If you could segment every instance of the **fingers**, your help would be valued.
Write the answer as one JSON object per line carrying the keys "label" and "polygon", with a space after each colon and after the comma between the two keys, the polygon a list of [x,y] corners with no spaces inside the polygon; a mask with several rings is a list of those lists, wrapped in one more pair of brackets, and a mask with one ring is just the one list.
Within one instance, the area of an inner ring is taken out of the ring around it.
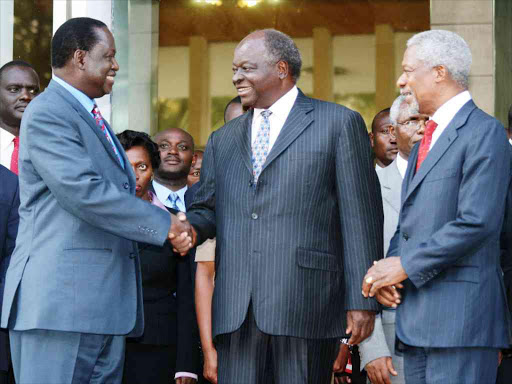
{"label": "fingers", "polygon": [[389,287],[384,287],[377,291],[375,296],[378,301],[382,304],[388,307],[396,308],[398,304],[400,304],[401,300],[401,296],[394,286]]}
{"label": "fingers", "polygon": [[354,345],[359,344],[362,339],[361,335],[362,329],[360,322],[354,320],[351,331],[351,336],[347,343],[350,345]]}
{"label": "fingers", "polygon": [[390,373],[394,376],[397,376],[398,374],[398,373],[395,369],[392,362],[392,358],[387,358],[386,361],[387,368],[389,372]]}

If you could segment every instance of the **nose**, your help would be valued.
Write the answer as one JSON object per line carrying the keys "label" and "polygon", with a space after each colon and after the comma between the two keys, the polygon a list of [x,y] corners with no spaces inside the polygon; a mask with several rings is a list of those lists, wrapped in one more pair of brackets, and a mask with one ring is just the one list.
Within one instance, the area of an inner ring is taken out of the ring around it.
{"label": "nose", "polygon": [[232,79],[234,85],[235,85],[241,82],[243,78],[243,77],[240,72],[240,69],[237,69],[234,73]]}
{"label": "nose", "polygon": [[34,97],[35,96],[34,94],[30,92],[30,90],[26,88],[22,88],[21,95],[20,94],[20,99],[23,100],[31,101]]}
{"label": "nose", "polygon": [[397,87],[399,88],[403,88],[406,84],[406,80],[405,73],[402,73],[398,79],[397,82]]}
{"label": "nose", "polygon": [[418,125],[417,132],[416,130],[417,134],[423,135],[425,130],[425,126],[426,122],[423,120],[421,120]]}
{"label": "nose", "polygon": [[113,70],[116,72],[120,69],[119,64],[115,57],[113,59],[112,71]]}

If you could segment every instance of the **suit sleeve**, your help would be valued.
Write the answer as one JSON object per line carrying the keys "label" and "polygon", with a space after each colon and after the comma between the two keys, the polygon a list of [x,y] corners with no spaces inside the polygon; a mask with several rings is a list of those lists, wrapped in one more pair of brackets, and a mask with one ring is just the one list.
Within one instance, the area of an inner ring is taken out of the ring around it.
{"label": "suit sleeve", "polygon": [[19,222],[19,216],[18,211],[20,203],[19,194],[19,185],[17,179],[16,180],[15,187],[12,202],[10,208],[7,226],[6,251],[4,260],[1,261],[6,271],[9,264],[11,256],[15,248]]}
{"label": "suit sleeve", "polygon": [[199,334],[195,312],[193,287],[190,266],[190,254],[183,257],[175,255],[172,257],[178,257],[177,268],[177,302],[178,306],[177,319],[177,351],[176,372],[187,372],[199,374],[200,368],[199,343]]}
{"label": "suit sleeve", "polygon": [[187,212],[187,218],[198,234],[197,245],[201,244],[208,239],[213,239],[216,235],[215,200],[215,154],[214,143],[216,134],[215,132],[210,135],[203,158],[200,179],[200,186],[196,193],[194,201],[191,207]]}
{"label": "suit sleeve", "polygon": [[[161,246],[165,242],[170,225],[170,215],[162,210],[122,190],[122,185],[118,186],[103,177],[91,160],[93,153],[88,153],[82,142],[76,124],[86,124],[79,117],[74,121],[69,118],[70,109],[57,110],[54,108],[50,111],[45,104],[39,104],[35,107],[26,111],[22,124],[22,133],[24,134],[26,150],[35,169],[59,204],[69,213],[102,230],[127,239]],[[114,167],[114,164],[105,164],[105,167]],[[100,145],[97,150],[105,150]]]}
{"label": "suit sleeve", "polygon": [[365,368],[368,363],[382,357],[391,357],[391,353],[386,341],[386,340],[382,323],[382,319],[379,314],[375,319],[374,329],[371,335],[366,339],[359,344],[359,350],[361,362],[360,367],[361,371]]}
{"label": "suit sleeve", "polygon": [[505,207],[505,199],[510,177],[510,149],[502,126],[496,121],[489,121],[474,129],[462,156],[464,156],[458,197],[457,214],[455,219],[445,224],[417,247],[411,250],[410,258],[402,259],[402,264],[412,283],[419,288],[463,257],[470,254],[483,245],[496,237],[502,231],[503,214]]}
{"label": "suit sleeve", "polygon": [[344,263],[344,276],[346,284],[346,310],[379,310],[379,306],[375,299],[367,299],[362,296],[361,291],[363,278],[373,262],[383,257],[383,211],[380,185],[373,164],[368,136],[363,120],[357,112],[349,111],[348,118],[341,120],[346,124],[340,130],[336,151],[336,184],[343,245]]}

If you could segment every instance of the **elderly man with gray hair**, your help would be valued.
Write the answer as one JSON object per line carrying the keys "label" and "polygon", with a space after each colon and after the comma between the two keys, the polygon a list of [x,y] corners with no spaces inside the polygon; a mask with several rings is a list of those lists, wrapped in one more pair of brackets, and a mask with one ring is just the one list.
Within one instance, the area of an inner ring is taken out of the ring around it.
{"label": "elderly man with gray hair", "polygon": [[[407,168],[409,155],[414,145],[422,139],[427,116],[419,114],[419,107],[415,98],[408,103],[405,95],[400,95],[395,99],[390,110],[390,117],[391,123],[390,134],[397,143],[398,153],[394,161],[387,167],[377,171],[382,194],[384,217],[384,249],[386,254],[391,239],[396,231],[400,208],[400,196],[403,178]],[[359,345],[359,351],[361,358],[361,369],[366,369],[369,381],[373,384],[404,384],[403,357],[395,354],[395,308],[384,307],[382,313],[376,318],[374,330],[371,336]]]}
{"label": "elderly man with gray hair", "polygon": [[397,81],[402,93],[409,101],[415,95],[419,105],[419,112],[430,116],[421,144],[412,149],[403,182],[398,228],[390,244],[387,257],[371,266],[363,280],[363,296],[376,296],[381,303],[388,306],[396,305],[396,328],[397,346],[403,351],[405,382],[410,383],[495,383],[499,349],[508,346],[510,333],[502,273],[500,269],[500,237],[509,182],[511,154],[504,129],[500,122],[479,109],[472,100],[467,88],[472,55],[467,44],[459,35],[449,31],[433,30],[414,35],[408,42],[402,65],[403,73]]}

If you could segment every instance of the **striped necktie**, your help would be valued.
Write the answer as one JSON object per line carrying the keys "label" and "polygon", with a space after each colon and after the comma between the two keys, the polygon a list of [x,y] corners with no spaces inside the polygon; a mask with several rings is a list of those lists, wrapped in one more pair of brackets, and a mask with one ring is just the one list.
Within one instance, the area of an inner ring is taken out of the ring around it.
{"label": "striped necktie", "polygon": [[121,156],[114,144],[110,136],[107,131],[106,125],[97,105],[95,104],[92,111],[96,123],[100,128],[110,144],[120,163],[123,164],[122,159],[121,161]]}
{"label": "striped necktie", "polygon": [[269,110],[265,110],[261,112],[262,118],[259,129],[256,136],[255,140],[252,146],[252,154],[253,174],[254,182],[256,183],[262,171],[262,168],[265,162],[268,155],[270,143],[270,125],[269,116],[273,113]]}

